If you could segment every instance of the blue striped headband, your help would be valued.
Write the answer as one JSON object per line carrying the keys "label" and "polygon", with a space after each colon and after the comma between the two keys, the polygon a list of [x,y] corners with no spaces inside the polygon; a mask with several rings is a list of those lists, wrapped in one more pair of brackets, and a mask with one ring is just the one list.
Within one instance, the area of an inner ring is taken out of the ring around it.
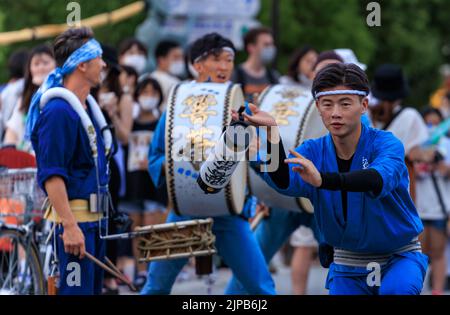
{"label": "blue striped headband", "polygon": [[368,94],[368,92],[359,90],[336,90],[332,91],[326,91],[315,93],[314,97],[316,101],[318,98],[322,96],[333,95],[341,95],[346,94],[363,96],[367,96]]}

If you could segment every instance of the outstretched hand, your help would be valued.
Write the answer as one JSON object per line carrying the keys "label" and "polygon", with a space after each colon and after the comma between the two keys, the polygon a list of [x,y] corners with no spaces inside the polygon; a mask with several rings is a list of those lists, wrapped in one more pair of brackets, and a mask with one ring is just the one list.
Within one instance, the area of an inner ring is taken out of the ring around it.
{"label": "outstretched hand", "polygon": [[290,153],[296,157],[292,158],[285,159],[285,163],[292,163],[297,164],[300,166],[295,166],[291,169],[299,174],[304,181],[310,184],[315,187],[320,187],[322,184],[322,178],[320,173],[315,166],[311,161],[307,159],[297,152],[293,150],[289,150]]}

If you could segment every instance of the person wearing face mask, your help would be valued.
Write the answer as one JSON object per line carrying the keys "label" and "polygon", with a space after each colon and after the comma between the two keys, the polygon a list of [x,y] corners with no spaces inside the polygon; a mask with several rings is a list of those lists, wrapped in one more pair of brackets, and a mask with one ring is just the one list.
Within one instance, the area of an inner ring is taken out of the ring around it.
{"label": "person wearing face mask", "polygon": [[146,68],[147,62],[147,48],[142,42],[135,38],[128,38],[121,42],[119,46],[119,65],[125,65],[133,67],[138,73],[139,75],[143,74]]}
{"label": "person wearing face mask", "polygon": [[316,50],[312,46],[307,45],[297,50],[292,56],[290,62],[288,66],[288,71],[287,75],[280,78],[280,84],[301,85],[306,89],[310,89],[312,85],[312,80],[314,76],[314,66],[317,60],[318,54]]}
{"label": "person wearing face mask", "polygon": [[[162,89],[156,80],[152,78],[145,78],[138,83],[134,95],[134,99],[140,108],[139,115],[134,121],[128,144],[127,171],[127,193],[126,200],[123,204],[124,211],[128,212],[133,222],[132,231],[138,226],[145,226],[163,223],[165,219],[165,212],[167,201],[167,194],[164,189],[156,189],[152,182],[147,169],[148,162],[147,155],[152,138],[160,116],[160,107],[162,103]],[[138,247],[138,238],[132,240],[132,248],[135,259],[136,257],[137,273],[134,283],[137,289],[141,289],[146,280],[147,268],[147,264],[143,263],[138,264],[137,259],[139,255]]]}
{"label": "person wearing face mask", "polygon": [[29,152],[32,152],[31,142],[24,139],[25,129],[25,124],[30,103],[33,95],[44,81],[49,73],[55,69],[56,65],[52,49],[46,45],[41,45],[34,48],[31,52],[27,62],[25,73],[24,89],[14,109],[11,117],[6,124],[6,130],[4,140],[4,145],[15,145],[17,149]]}
{"label": "person wearing face mask", "polygon": [[402,101],[409,93],[409,85],[401,67],[394,64],[383,64],[376,69],[371,87],[371,93],[374,98],[369,104],[371,119],[374,126],[379,129],[390,131],[403,143],[405,150],[405,160],[408,168],[410,179],[410,194],[415,201],[415,176],[413,162],[430,162],[434,160],[435,156],[435,150],[426,148],[425,149],[421,146],[428,138],[428,131],[425,123],[419,112],[414,108],[402,106]]}
{"label": "person wearing face mask", "polygon": [[271,30],[265,27],[259,27],[250,30],[244,37],[244,46],[249,58],[242,64],[237,66],[233,74],[232,81],[241,84],[246,100],[250,102],[255,103],[259,94],[269,85],[278,83],[279,79],[279,73],[269,67],[276,55],[276,48]]}
{"label": "person wearing face mask", "polygon": [[180,45],[173,41],[164,40],[157,45],[155,51],[155,56],[157,63],[157,67],[155,71],[151,73],[151,77],[157,80],[163,91],[163,108],[164,108],[171,88],[175,85],[180,82],[179,76],[180,77],[184,76],[185,70],[183,51]]}

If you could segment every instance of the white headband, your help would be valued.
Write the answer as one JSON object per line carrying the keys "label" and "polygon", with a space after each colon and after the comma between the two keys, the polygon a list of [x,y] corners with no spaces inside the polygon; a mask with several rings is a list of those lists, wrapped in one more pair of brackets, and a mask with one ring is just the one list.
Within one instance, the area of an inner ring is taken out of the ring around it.
{"label": "white headband", "polygon": [[335,90],[333,91],[327,91],[319,92],[315,94],[315,98],[317,101],[319,97],[329,95],[338,95],[347,94],[354,95],[367,96],[368,94],[368,92],[359,90]]}
{"label": "white headband", "polygon": [[235,54],[233,49],[230,47],[224,47],[221,49],[230,53],[234,56],[234,54]]}

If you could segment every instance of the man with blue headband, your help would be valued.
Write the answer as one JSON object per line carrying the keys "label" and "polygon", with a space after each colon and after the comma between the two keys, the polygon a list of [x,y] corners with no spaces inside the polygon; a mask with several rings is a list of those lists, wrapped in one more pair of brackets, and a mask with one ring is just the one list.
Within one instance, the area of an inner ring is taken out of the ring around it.
{"label": "man with blue headband", "polygon": [[421,253],[421,246],[417,238],[423,227],[408,190],[409,180],[404,158],[404,149],[402,144],[392,133],[374,129],[361,123],[361,115],[367,111],[368,103],[369,84],[365,72],[353,64],[335,63],[327,66],[317,73],[313,83],[312,92],[316,100],[316,105],[329,134],[318,139],[308,140],[291,152],[287,160],[275,119],[269,114],[260,110],[255,106],[250,106],[252,115],[244,114],[246,120],[256,126],[268,126],[268,145],[279,146],[280,167],[271,173],[263,163],[259,173],[269,185],[281,193],[295,197],[307,197],[314,206],[316,223],[323,241],[330,245],[329,270],[326,286],[332,294],[362,294],[373,295],[396,294],[420,294],[427,267],[427,257]]}
{"label": "man with blue headband", "polygon": [[59,294],[70,295],[80,295],[101,294],[103,275],[102,270],[84,256],[87,252],[101,260],[105,258],[105,243],[100,238],[100,225],[103,207],[108,185],[107,162],[106,156],[110,150],[111,142],[111,134],[106,128],[106,123],[94,99],[89,95],[90,89],[100,84],[100,73],[105,64],[101,58],[102,52],[99,44],[93,37],[93,32],[88,28],[68,29],[55,39],[53,48],[58,68],[53,71],[32,98],[27,123],[27,134],[31,139],[36,155],[38,170],[38,183],[47,194],[51,205],[47,210],[44,217],[55,223],[54,246],[60,274]]}

